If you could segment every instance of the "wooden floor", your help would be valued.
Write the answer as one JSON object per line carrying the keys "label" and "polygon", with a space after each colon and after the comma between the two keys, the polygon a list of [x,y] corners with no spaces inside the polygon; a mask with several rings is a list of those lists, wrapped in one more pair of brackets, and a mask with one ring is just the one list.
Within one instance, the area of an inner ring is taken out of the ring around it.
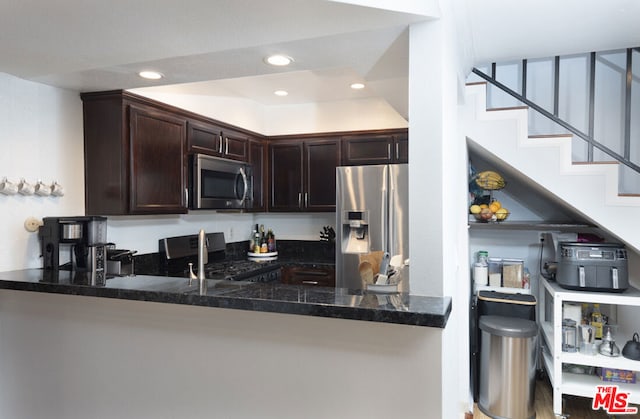
{"label": "wooden floor", "polygon": [[[610,418],[638,418],[640,415],[631,415],[617,416],[607,415],[603,410],[594,411],[591,407],[592,399],[581,397],[564,395],[564,400],[563,415],[571,419],[587,419]],[[544,377],[536,381],[535,401],[536,419],[557,419],[553,412],[552,391],[548,378]],[[478,409],[477,404],[474,407],[474,419],[490,419],[490,417],[485,415]]]}

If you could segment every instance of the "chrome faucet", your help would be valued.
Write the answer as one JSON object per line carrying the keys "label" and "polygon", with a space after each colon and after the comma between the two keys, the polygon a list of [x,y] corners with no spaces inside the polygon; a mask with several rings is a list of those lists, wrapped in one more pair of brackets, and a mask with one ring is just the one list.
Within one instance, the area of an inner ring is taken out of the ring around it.
{"label": "chrome faucet", "polygon": [[204,265],[208,262],[208,251],[206,241],[206,235],[204,229],[200,229],[198,236],[198,274],[196,275],[193,271],[193,264],[189,262],[190,277],[189,281],[189,285],[192,285],[192,281],[196,278],[199,282],[199,291],[200,295],[206,294],[207,290],[207,285]]}

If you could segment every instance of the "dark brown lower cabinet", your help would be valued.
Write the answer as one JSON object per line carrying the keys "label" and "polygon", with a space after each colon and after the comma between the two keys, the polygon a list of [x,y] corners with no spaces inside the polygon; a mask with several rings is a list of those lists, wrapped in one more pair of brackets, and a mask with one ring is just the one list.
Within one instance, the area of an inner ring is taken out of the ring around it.
{"label": "dark brown lower cabinet", "polygon": [[335,287],[335,268],[330,266],[320,266],[313,265],[309,266],[286,266],[282,268],[282,282],[286,284],[295,285],[305,285],[318,286]]}

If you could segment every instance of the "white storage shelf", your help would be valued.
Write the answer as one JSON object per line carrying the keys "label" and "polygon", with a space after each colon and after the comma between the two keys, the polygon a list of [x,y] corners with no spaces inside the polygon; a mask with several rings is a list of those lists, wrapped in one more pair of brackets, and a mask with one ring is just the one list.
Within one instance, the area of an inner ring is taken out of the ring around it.
{"label": "white storage shelf", "polygon": [[[540,313],[539,320],[541,333],[543,340],[543,348],[542,358],[543,364],[549,375],[553,388],[553,406],[554,414],[562,417],[562,395],[566,394],[594,398],[596,386],[604,384],[617,384],[621,390],[629,393],[628,402],[640,405],[640,383],[630,384],[613,383],[600,380],[597,376],[562,372],[562,364],[574,364],[636,371],[640,371],[640,361],[635,361],[622,357],[609,357],[598,354],[591,356],[577,353],[563,352],[561,348],[562,342],[562,311],[564,302],[589,303],[596,303],[620,306],[631,306],[640,307],[640,291],[632,287],[621,293],[592,292],[567,290],[561,287],[556,283],[541,277],[543,288],[540,293]],[[552,321],[545,318],[545,308],[547,295],[546,290],[553,301],[553,308]],[[617,342],[621,349],[624,342]],[[637,382],[640,378],[640,374],[637,374]]]}

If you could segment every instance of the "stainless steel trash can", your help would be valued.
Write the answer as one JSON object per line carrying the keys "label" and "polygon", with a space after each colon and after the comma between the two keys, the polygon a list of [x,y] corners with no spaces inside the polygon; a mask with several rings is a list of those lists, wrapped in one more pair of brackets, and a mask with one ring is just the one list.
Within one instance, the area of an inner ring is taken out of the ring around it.
{"label": "stainless steel trash can", "polygon": [[490,315],[480,316],[479,327],[481,334],[479,394],[478,407],[484,414],[496,419],[530,419],[535,418],[534,398],[535,394],[536,350],[538,327],[534,321],[519,318]]}

